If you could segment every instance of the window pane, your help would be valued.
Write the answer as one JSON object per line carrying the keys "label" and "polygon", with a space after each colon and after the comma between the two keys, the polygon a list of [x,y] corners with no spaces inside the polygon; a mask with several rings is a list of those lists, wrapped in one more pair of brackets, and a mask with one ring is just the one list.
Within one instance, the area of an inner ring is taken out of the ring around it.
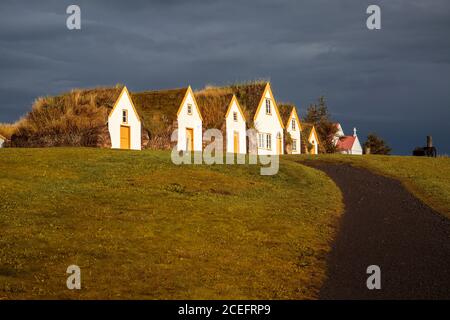
{"label": "window pane", "polygon": [[271,113],[271,104],[270,99],[266,99],[266,113],[269,114]]}

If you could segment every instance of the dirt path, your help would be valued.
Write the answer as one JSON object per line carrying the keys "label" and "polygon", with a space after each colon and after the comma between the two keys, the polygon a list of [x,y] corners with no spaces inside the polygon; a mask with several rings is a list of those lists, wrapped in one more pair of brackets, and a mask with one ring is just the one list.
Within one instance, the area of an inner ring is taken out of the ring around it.
{"label": "dirt path", "polygon": [[[450,220],[443,217],[421,202],[405,189],[398,181],[371,173],[370,171],[341,164],[330,164],[311,162],[307,164],[327,173],[342,190],[346,207],[337,236],[328,260],[328,278],[320,292],[320,299],[450,299]],[[378,265],[381,269],[381,290],[368,290],[366,286],[367,275],[366,268],[370,265]]]}

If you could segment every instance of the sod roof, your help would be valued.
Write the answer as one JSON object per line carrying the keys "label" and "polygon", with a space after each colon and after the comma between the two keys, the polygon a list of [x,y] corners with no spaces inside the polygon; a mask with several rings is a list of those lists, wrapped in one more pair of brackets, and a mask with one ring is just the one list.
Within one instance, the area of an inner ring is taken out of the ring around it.
{"label": "sod roof", "polygon": [[[309,139],[311,132],[314,126],[313,124],[309,123],[302,122],[302,137],[306,138],[304,139]],[[317,132],[317,129],[315,128],[316,133],[316,137],[318,141],[319,146],[321,143],[320,139]]]}
{"label": "sod roof", "polygon": [[314,125],[310,123],[303,122],[302,124],[303,132],[304,135],[309,138],[309,136],[313,127],[314,127]]}
{"label": "sod roof", "polygon": [[245,114],[247,119],[253,119],[265,89],[268,83],[266,82],[253,82],[249,83],[239,84],[232,85],[229,87],[233,94],[235,94]]}
{"label": "sod roof", "polygon": [[[196,92],[196,98],[198,103],[200,104],[197,98],[203,95],[208,96],[211,101],[215,99],[211,98],[216,96],[217,101],[224,101],[228,99],[228,104],[224,107],[226,113],[226,108],[231,100],[232,95],[235,95],[243,111],[247,121],[252,121],[262,97],[263,94],[268,82],[264,81],[255,81],[251,82],[240,83],[222,87],[210,86]],[[216,103],[221,105],[224,103]],[[200,108],[204,109],[204,105]]]}
{"label": "sod roof", "polygon": [[292,109],[297,107],[294,105],[290,103],[279,103],[277,106],[282,120],[284,125],[288,126],[289,124],[288,125],[289,118],[292,112]]}
{"label": "sod roof", "polygon": [[220,129],[224,127],[226,113],[228,109],[230,103],[234,95],[225,91],[221,92],[214,90],[203,89],[205,90],[198,91],[194,93],[197,103],[203,118],[203,127],[207,129],[210,128],[215,128]]}
{"label": "sod roof", "polygon": [[172,124],[177,118],[177,112],[187,92],[188,88],[180,88],[174,89],[152,91],[148,91],[133,93],[131,93],[131,97],[134,104],[145,128],[151,132],[157,132]]}
{"label": "sod roof", "polygon": [[87,103],[97,107],[101,107],[112,108],[120,95],[121,91],[122,93],[123,86],[119,86],[115,87],[99,87],[88,89],[74,89],[69,92],[56,96],[44,98],[49,100],[49,105],[56,104],[54,105],[62,104],[67,107]]}
{"label": "sod roof", "polygon": [[[302,125],[301,145],[301,149],[303,153],[305,153],[309,152],[308,147],[309,143],[308,140],[311,133],[311,131],[314,126],[313,124],[303,122]],[[318,142],[320,146],[320,141],[318,141]]]}

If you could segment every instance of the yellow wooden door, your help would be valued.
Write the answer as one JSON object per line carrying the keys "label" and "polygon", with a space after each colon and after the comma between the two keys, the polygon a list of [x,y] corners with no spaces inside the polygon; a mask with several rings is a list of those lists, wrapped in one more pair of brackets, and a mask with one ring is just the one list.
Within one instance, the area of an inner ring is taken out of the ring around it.
{"label": "yellow wooden door", "polygon": [[189,128],[187,128],[186,131],[186,145],[187,151],[193,151],[194,149],[194,142],[193,129]]}
{"label": "yellow wooden door", "polygon": [[121,126],[120,129],[120,148],[123,149],[130,149],[130,127],[126,126]]}
{"label": "yellow wooden door", "polygon": [[234,133],[234,153],[239,153],[239,133],[235,132]]}
{"label": "yellow wooden door", "polygon": [[282,141],[281,137],[277,137],[277,154],[280,154],[278,155],[282,154]]}

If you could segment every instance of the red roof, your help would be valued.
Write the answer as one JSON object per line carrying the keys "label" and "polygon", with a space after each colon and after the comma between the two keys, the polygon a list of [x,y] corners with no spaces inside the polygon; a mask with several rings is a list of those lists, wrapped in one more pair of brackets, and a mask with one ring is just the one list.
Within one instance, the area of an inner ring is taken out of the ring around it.
{"label": "red roof", "polygon": [[352,149],[354,142],[356,137],[352,136],[342,136],[344,137],[340,137],[336,145],[339,150],[348,150]]}

